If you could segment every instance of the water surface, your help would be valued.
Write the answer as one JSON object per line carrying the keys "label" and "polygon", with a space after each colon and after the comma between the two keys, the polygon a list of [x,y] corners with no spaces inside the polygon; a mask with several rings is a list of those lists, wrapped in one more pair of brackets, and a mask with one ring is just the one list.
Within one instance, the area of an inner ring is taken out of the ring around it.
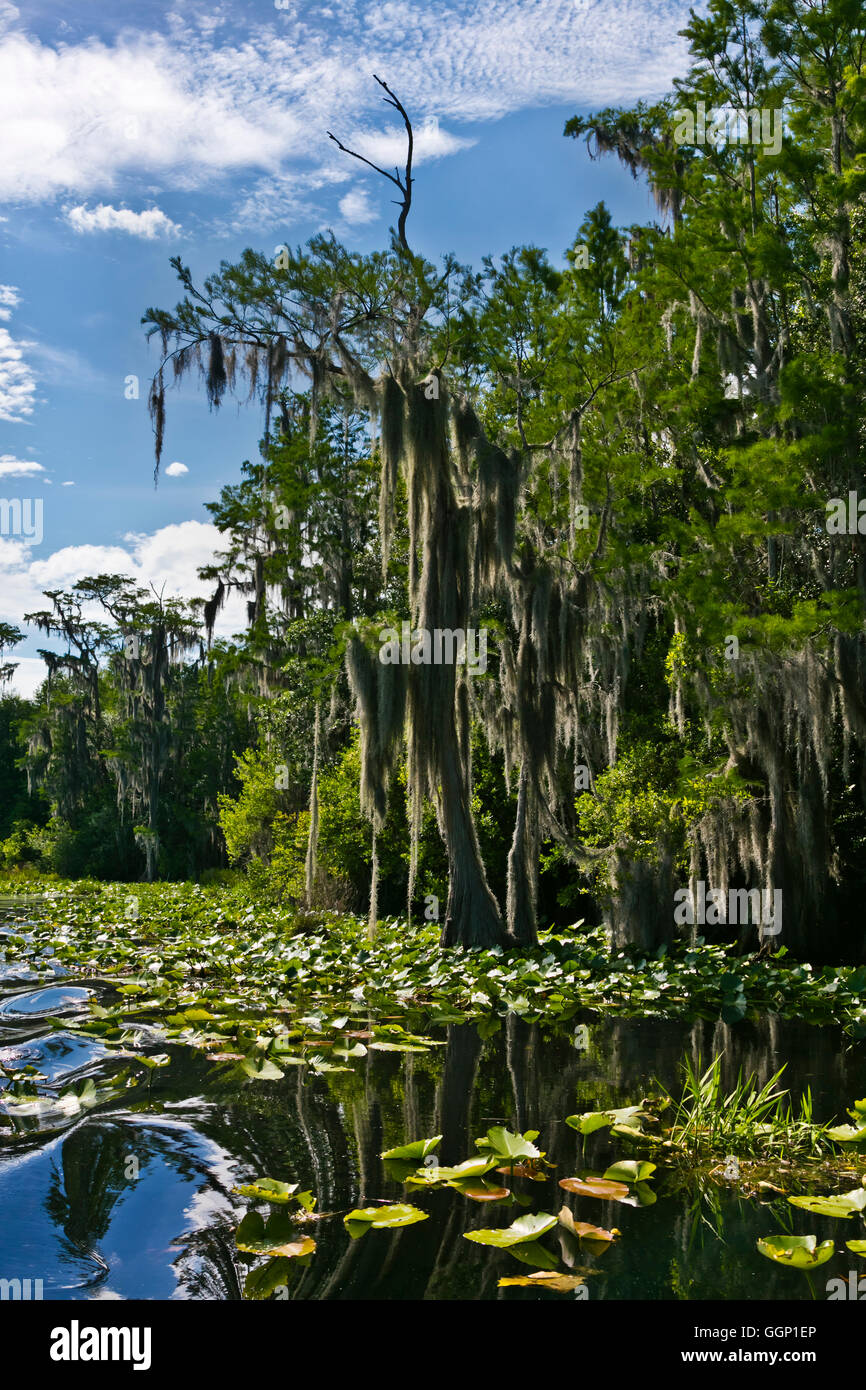
{"label": "water surface", "polygon": [[[139,1085],[86,1108],[17,1115],[0,1132],[0,1277],[42,1279],[45,1299],[238,1299],[256,1258],[237,1252],[233,1232],[252,1204],[232,1189],[261,1175],[297,1182],[316,1193],[319,1219],[298,1233],[314,1235],[318,1246],[308,1266],[292,1266],[283,1296],[295,1299],[575,1299],[576,1295],[497,1287],[499,1278],[532,1272],[507,1253],[462,1240],[464,1231],[510,1224],[522,1208],[474,1203],[451,1189],[408,1192],[385,1171],[381,1150],[441,1132],[440,1163],[456,1163],[475,1153],[474,1140],[494,1124],[540,1131],[539,1145],[557,1166],[547,1182],[514,1181],[536,1212],[571,1207],[577,1220],[620,1230],[621,1238],[598,1257],[561,1249],[562,1258],[585,1275],[590,1300],[744,1298],[763,1300],[826,1298],[825,1283],[856,1264],[843,1240],[863,1234],[858,1221],[843,1223],[793,1209],[784,1198],[746,1201],[735,1185],[696,1184],[661,1166],[652,1183],[657,1202],[638,1207],[567,1195],[557,1179],[631,1154],[628,1143],[601,1130],[585,1142],[563,1120],[569,1113],[637,1103],[657,1081],[678,1094],[681,1059],[724,1053],[725,1082],[732,1085],[740,1068],[765,1082],[783,1063],[794,1096],[811,1086],[817,1120],[838,1117],[866,1090],[865,1050],[836,1028],[820,1029],[772,1018],[738,1025],[586,1016],[588,1046],[575,1047],[574,1023],[561,1033],[513,1017],[484,1042],[473,1025],[452,1025],[436,1034],[446,1045],[424,1053],[369,1053],[345,1073],[314,1077],[305,1066],[274,1082],[226,1082],[224,1070],[190,1047],[153,1042],[149,1052],[169,1051],[170,1064],[146,1074]],[[107,1089],[125,1062],[98,1042],[46,1022],[82,1014],[90,997],[114,998],[111,986],[97,980],[47,987],[0,976],[0,1064],[36,1068],[47,1100],[88,1079]],[[837,1255],[810,1278],[776,1266],[757,1253],[756,1239],[785,1230],[836,1239]],[[341,1219],[348,1210],[380,1201],[411,1201],[430,1215],[428,1220],[400,1231],[374,1231],[352,1242]],[[557,1233],[545,1241],[556,1252]]]}

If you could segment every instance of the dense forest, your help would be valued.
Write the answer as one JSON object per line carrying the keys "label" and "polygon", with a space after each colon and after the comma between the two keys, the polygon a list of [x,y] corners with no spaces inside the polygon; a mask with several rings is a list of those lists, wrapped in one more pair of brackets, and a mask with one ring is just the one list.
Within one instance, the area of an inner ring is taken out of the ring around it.
{"label": "dense forest", "polygon": [[[649,183],[658,213],[653,223],[616,228],[603,202],[588,210],[569,248],[493,248],[479,269],[412,250],[413,132],[394,73],[381,92],[406,125],[406,168],[381,175],[397,187],[400,217],[387,249],[364,256],[323,234],[301,247],[252,250],[199,281],[178,257],[181,302],[143,314],[159,356],[150,398],[158,464],[171,427],[171,386],[197,372],[211,409],[233,392],[264,415],[260,452],[207,508],[223,539],[207,602],[168,599],[117,574],[88,577],[0,631],[0,681],[9,680],[25,623],[52,640],[38,697],[0,699],[0,848],[7,868],[122,881],[247,876],[260,899],[322,910],[440,921],[443,945],[533,944],[538,927],[584,919],[608,927],[613,943],[655,949],[693,924],[700,891],[702,935],[753,952],[762,940],[755,920],[725,920],[732,890],[781,894],[775,944],[820,960],[863,960],[866,826],[866,485],[863,437],[866,329],[866,36],[858,3],[713,3],[687,26],[692,68],[663,101],[573,117],[563,134]],[[213,637],[218,614],[232,592],[247,598],[248,627],[231,642]],[[438,660],[438,634],[465,634]]]}
{"label": "dense forest", "polygon": [[[76,445],[90,493],[72,493],[53,541],[73,537],[94,498],[102,538],[139,506],[125,549],[71,545],[42,562],[0,540],[19,594],[0,629],[0,1300],[45,1302],[52,1360],[119,1359],[162,1372],[181,1337],[249,1374],[249,1326],[231,1337],[226,1302],[335,1302],[343,1326],[350,1302],[559,1302],[606,1374],[635,1301],[652,1303],[651,1356],[661,1373],[685,1360],[806,1361],[849,1374],[859,1331],[819,1304],[866,1299],[866,623],[866,13],[861,0],[707,0],[672,47],[680,0],[564,6],[557,0],[330,6],[229,2],[128,21],[119,40],[49,29],[50,75],[105,59],[113,84],[153,98],[161,147],[208,61],[207,152],[197,138],[172,176],[151,153],[116,192],[158,195],[167,208],[68,208],[69,236],[116,234],[117,259],[73,241],[62,264],[80,266],[94,338],[126,324],[153,377],[119,427],[137,467],[112,494],[98,447],[116,447],[111,404]],[[214,114],[264,64],[291,140],[298,111],[325,111],[322,71],[366,27],[323,116],[256,186],[261,139],[209,207],[222,218],[235,189],[262,219],[229,227],[201,214],[215,140],[229,164],[247,137]],[[480,73],[512,83],[517,34],[537,31],[516,55],[529,83],[510,127],[486,116],[463,144],[430,125],[432,109],[469,127]],[[296,212],[307,138],[327,151],[328,211]],[[96,167],[114,134],[75,110],[67,146]],[[492,183],[462,191],[454,172],[483,166],[490,182],[514,168],[506,218],[480,204]],[[596,110],[570,65],[577,52],[601,105],[639,80],[662,98]],[[76,486],[35,460],[1,456],[0,474]],[[46,669],[31,699],[17,689],[36,642]],[[71,438],[86,406],[57,396],[52,414]],[[150,42],[169,86],[134,85]],[[377,231],[368,187],[397,207],[389,237]],[[214,1328],[183,1321],[188,1300],[216,1303]],[[290,246],[273,217],[297,216],[313,238]],[[544,130],[551,98],[550,64],[570,98]],[[196,499],[210,521],[160,524]],[[266,244],[241,252],[238,225],[259,227]],[[538,141],[544,179],[519,183]],[[144,244],[159,226],[185,257]],[[56,137],[40,105],[33,148]],[[439,245],[439,213],[466,255]],[[464,105],[444,101],[460,68]],[[0,284],[0,321],[19,295]],[[441,22],[438,58],[422,48]]]}

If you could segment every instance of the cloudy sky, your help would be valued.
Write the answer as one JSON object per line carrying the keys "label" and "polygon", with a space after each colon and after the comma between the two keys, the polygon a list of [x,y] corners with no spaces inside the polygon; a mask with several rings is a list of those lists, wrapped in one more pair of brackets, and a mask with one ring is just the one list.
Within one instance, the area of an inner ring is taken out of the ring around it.
{"label": "cloudy sky", "polygon": [[[433,259],[450,250],[467,262],[531,241],[560,259],[588,208],[604,198],[620,225],[653,216],[646,192],[612,162],[590,163],[582,145],[562,138],[563,121],[576,112],[658,96],[687,65],[681,29],[690,7],[679,0],[397,0],[236,0],[214,5],[192,0],[27,0],[19,6],[0,0],[0,498],[44,499],[40,542],[0,535],[0,619],[15,622],[42,602],[41,591],[99,571],[124,572],[175,593],[202,593],[195,570],[210,559],[217,539],[203,507],[255,452],[262,425],[257,408],[229,403],[212,415],[193,380],[169,399],[164,476],[155,490],[146,396],[156,360],[139,321],[147,307],[172,305],[178,296],[169,257],[179,253],[198,279],[249,245],[270,251],[329,227],[362,252],[385,243],[393,216],[389,186],[327,141],[328,128],[378,163],[399,161],[403,145],[371,75],[378,72],[401,97],[416,125],[417,180],[410,227],[413,246]],[[18,651],[17,689],[29,694],[43,674],[35,634]]]}

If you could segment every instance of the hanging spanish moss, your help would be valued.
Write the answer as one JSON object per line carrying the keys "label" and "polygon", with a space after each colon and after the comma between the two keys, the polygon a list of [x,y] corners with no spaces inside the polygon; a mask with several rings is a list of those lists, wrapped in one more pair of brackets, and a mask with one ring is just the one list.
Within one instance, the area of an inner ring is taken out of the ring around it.
{"label": "hanging spanish moss", "polygon": [[319,771],[321,728],[320,706],[317,702],[316,707],[314,729],[313,764],[312,768],[309,810],[309,827],[305,866],[306,903],[308,907],[312,907],[316,878],[319,823]]}

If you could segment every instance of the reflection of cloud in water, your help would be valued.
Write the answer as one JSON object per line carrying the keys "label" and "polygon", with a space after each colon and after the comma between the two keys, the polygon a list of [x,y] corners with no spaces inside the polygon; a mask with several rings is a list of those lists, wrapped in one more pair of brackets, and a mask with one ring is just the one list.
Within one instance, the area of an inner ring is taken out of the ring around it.
{"label": "reflection of cloud in water", "polygon": [[[216,1142],[194,1128],[190,1118],[202,1121],[213,1114],[211,1105],[185,1105],[185,1119],[166,1118],[123,1117],[128,1123],[147,1133],[165,1166],[174,1168],[185,1181],[197,1183],[192,1193],[172,1192],[170,1203],[162,1199],[166,1231],[172,1231],[161,1254],[165,1256],[178,1251],[165,1267],[172,1270],[177,1284],[168,1297],[184,1299],[234,1300],[240,1296],[235,1262],[234,1231],[245,1203],[231,1196],[231,1187],[238,1181],[237,1162]],[[139,1184],[154,1176],[142,1169]],[[187,1197],[182,1206],[178,1203],[182,1195]]]}

